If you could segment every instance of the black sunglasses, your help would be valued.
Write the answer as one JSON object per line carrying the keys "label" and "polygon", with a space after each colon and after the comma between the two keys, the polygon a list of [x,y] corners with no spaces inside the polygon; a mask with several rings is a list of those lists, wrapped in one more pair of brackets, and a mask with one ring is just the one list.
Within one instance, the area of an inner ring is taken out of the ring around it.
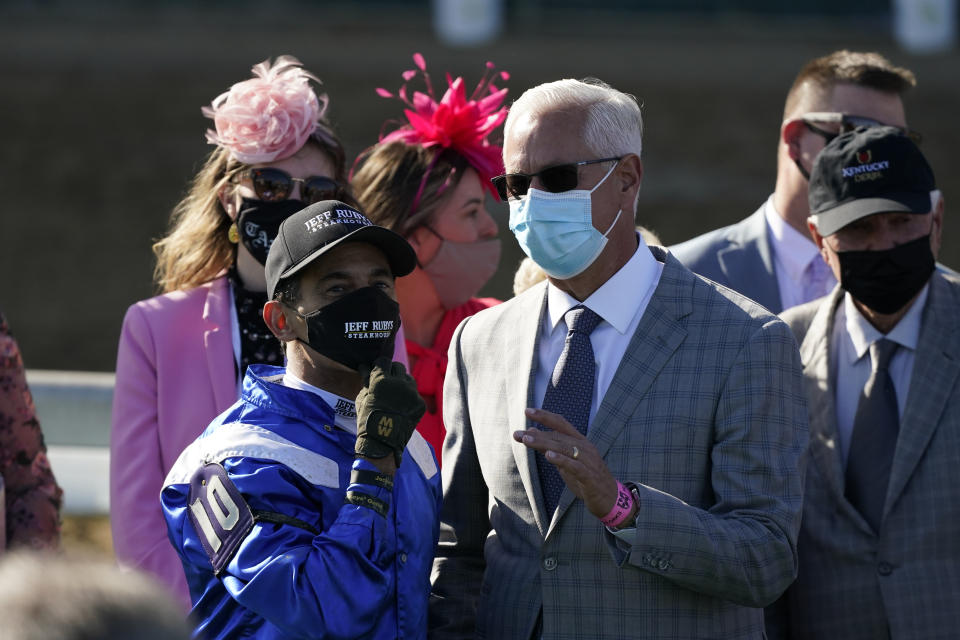
{"label": "black sunglasses", "polygon": [[[837,112],[810,112],[802,115],[801,119],[808,130],[823,137],[827,144],[841,134],[852,131],[859,127],[892,126],[868,117],[853,115]],[[898,127],[894,127],[918,145],[922,142],[922,135],[914,130]],[[834,123],[840,124],[837,132],[828,131],[816,126],[811,122]]]}
{"label": "black sunglasses", "polygon": [[251,181],[257,197],[261,200],[269,202],[282,201],[288,199],[293,191],[294,183],[300,183],[301,198],[307,205],[324,200],[344,200],[346,193],[344,187],[331,178],[323,176],[310,176],[306,178],[295,178],[285,171],[280,169],[269,167],[251,169],[245,174]]}
{"label": "black sunglasses", "polygon": [[621,157],[610,157],[600,159],[590,160],[552,166],[531,174],[515,173],[505,174],[494,177],[491,180],[501,200],[506,201],[510,198],[519,198],[526,195],[533,178],[538,177],[545,191],[556,193],[568,191],[576,188],[579,182],[578,167],[585,165],[616,161],[620,161]]}

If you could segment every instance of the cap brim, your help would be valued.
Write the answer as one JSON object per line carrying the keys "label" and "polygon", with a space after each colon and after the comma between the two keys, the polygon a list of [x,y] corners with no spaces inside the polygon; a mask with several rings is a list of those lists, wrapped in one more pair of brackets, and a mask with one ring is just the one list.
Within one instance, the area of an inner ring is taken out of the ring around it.
{"label": "cap brim", "polygon": [[869,198],[857,199],[819,213],[810,216],[819,234],[823,236],[832,235],[847,225],[861,218],[879,213],[900,212],[919,214],[925,214],[931,212],[931,202],[929,194],[924,192],[919,193],[914,192],[893,195],[887,198]]}
{"label": "cap brim", "polygon": [[413,249],[403,237],[388,229],[373,225],[362,227],[342,237],[319,248],[280,274],[277,282],[298,272],[310,264],[318,257],[340,245],[347,242],[366,242],[378,247],[386,256],[394,277],[399,277],[407,275],[412,272],[416,265],[416,255]]}

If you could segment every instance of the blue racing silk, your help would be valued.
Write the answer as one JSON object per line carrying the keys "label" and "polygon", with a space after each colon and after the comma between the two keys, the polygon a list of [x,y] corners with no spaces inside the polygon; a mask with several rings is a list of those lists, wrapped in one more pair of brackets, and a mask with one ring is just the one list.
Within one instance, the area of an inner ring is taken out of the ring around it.
{"label": "blue racing silk", "polygon": [[[170,540],[181,557],[190,590],[195,636],[213,640],[229,638],[426,638],[431,568],[439,531],[440,477],[432,448],[416,432],[410,440],[390,491],[369,481],[370,473],[351,482],[352,469],[376,471],[372,463],[354,458],[355,435],[335,425],[334,410],[317,394],[283,386],[284,368],[255,365],[248,367],[239,401],[216,419],[181,455],[167,477],[160,497]],[[344,502],[348,489],[380,499],[389,506],[386,517],[369,507]],[[197,499],[196,489],[210,480],[211,494]],[[199,473],[213,468],[213,475]]]}

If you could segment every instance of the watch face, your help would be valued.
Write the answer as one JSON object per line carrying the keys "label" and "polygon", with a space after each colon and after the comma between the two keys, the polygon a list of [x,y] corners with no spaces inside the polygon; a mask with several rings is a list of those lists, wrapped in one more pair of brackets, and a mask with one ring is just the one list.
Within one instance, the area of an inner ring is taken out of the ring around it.
{"label": "watch face", "polygon": [[638,487],[634,484],[631,483],[629,486],[630,491],[633,497],[635,503],[639,511],[641,502]]}

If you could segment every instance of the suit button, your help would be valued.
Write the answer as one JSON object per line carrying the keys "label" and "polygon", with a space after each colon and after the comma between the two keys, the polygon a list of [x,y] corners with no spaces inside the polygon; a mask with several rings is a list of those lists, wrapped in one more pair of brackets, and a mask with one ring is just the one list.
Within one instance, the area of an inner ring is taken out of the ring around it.
{"label": "suit button", "polygon": [[557,562],[556,558],[552,556],[547,556],[549,557],[544,558],[542,565],[545,570],[550,571],[555,570],[557,566]]}
{"label": "suit button", "polygon": [[884,562],[880,562],[878,566],[878,571],[879,575],[884,576],[889,576],[893,571],[893,567],[890,563]]}
{"label": "suit button", "polygon": [[666,571],[669,566],[669,563],[665,560],[660,560],[657,566],[661,571]]}
{"label": "suit button", "polygon": [[401,553],[399,557],[401,564],[405,564],[407,561],[408,557],[406,553]]}

